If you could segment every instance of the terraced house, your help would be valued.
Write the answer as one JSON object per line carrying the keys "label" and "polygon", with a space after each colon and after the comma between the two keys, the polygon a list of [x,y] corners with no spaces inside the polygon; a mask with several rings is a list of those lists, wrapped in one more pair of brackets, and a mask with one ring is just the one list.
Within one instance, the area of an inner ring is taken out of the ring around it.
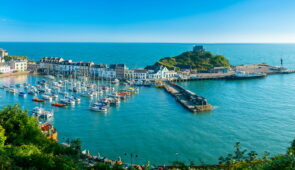
{"label": "terraced house", "polygon": [[16,71],[26,71],[27,69],[27,62],[29,61],[25,60],[12,60],[8,63],[10,63],[10,66],[11,70]]}

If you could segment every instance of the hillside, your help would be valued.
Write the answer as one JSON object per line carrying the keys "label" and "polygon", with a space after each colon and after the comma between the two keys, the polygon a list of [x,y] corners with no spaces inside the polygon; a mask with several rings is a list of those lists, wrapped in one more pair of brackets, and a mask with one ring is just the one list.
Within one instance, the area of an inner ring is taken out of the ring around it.
{"label": "hillside", "polygon": [[157,67],[161,65],[165,66],[169,69],[179,68],[178,67],[178,65],[190,65],[192,69],[203,70],[208,70],[212,67],[229,67],[230,65],[228,60],[222,55],[215,55],[210,52],[206,51],[200,51],[196,52],[192,51],[188,51],[174,57],[166,57],[161,59],[153,65],[151,66],[147,66],[146,69],[152,69]]}

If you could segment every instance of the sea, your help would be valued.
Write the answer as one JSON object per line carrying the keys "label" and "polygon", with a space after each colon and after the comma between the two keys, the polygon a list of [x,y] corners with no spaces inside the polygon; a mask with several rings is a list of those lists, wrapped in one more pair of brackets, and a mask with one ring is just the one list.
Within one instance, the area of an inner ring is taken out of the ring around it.
{"label": "sea", "polygon": [[[279,75],[270,75],[263,79],[247,80],[213,80],[181,82],[179,84],[196,93],[207,98],[208,102],[214,106],[213,111],[194,114],[188,111],[175,101],[173,97],[161,89],[150,87],[140,87],[140,92],[122,103],[119,107],[113,108],[106,114],[89,111],[89,99],[82,98],[82,102],[74,107],[62,108],[53,108],[48,104],[41,105],[48,110],[53,110],[55,115],[52,123],[58,131],[59,142],[62,143],[69,139],[81,138],[83,149],[89,150],[91,154],[103,156],[115,160],[121,157],[124,162],[131,162],[145,165],[149,160],[151,164],[170,164],[174,161],[181,161],[186,163],[203,164],[213,164],[218,163],[218,158],[233,152],[235,142],[240,142],[242,148],[248,151],[256,151],[260,156],[266,151],[273,154],[285,153],[287,148],[295,137],[295,74],[283,74]],[[7,49],[10,55],[19,56],[27,56],[33,60],[38,60],[43,56],[60,57],[77,61],[91,61],[97,63],[124,63],[130,68],[141,68],[154,63],[162,57],[175,56],[192,49],[193,45],[203,45],[206,50],[226,56],[232,65],[260,63],[268,63],[275,66],[280,66],[280,60],[283,59],[283,66],[290,69],[295,69],[295,44],[202,44],[180,43],[58,43],[0,42],[0,48]],[[30,110],[39,105],[31,101],[31,95],[24,98],[0,90],[0,107],[10,104],[20,104],[21,108]],[[27,75],[23,76],[0,78],[0,83],[10,84],[27,82],[32,83],[42,80],[42,76]]]}

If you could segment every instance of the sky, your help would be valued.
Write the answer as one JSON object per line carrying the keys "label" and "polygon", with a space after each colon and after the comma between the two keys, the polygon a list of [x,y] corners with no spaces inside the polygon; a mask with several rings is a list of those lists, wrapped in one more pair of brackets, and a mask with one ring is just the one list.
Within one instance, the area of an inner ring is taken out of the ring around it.
{"label": "sky", "polygon": [[295,0],[0,0],[1,5],[0,14],[0,41],[25,42],[165,42],[194,43],[295,43]]}

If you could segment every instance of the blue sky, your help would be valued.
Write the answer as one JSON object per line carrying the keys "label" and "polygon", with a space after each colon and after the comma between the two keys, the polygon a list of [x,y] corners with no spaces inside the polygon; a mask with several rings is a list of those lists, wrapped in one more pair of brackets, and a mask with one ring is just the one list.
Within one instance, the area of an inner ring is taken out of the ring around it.
{"label": "blue sky", "polygon": [[1,4],[0,17],[0,41],[74,42],[187,42],[210,43],[253,42],[274,43],[272,42],[284,43],[295,42],[295,0],[66,0],[0,0]]}

